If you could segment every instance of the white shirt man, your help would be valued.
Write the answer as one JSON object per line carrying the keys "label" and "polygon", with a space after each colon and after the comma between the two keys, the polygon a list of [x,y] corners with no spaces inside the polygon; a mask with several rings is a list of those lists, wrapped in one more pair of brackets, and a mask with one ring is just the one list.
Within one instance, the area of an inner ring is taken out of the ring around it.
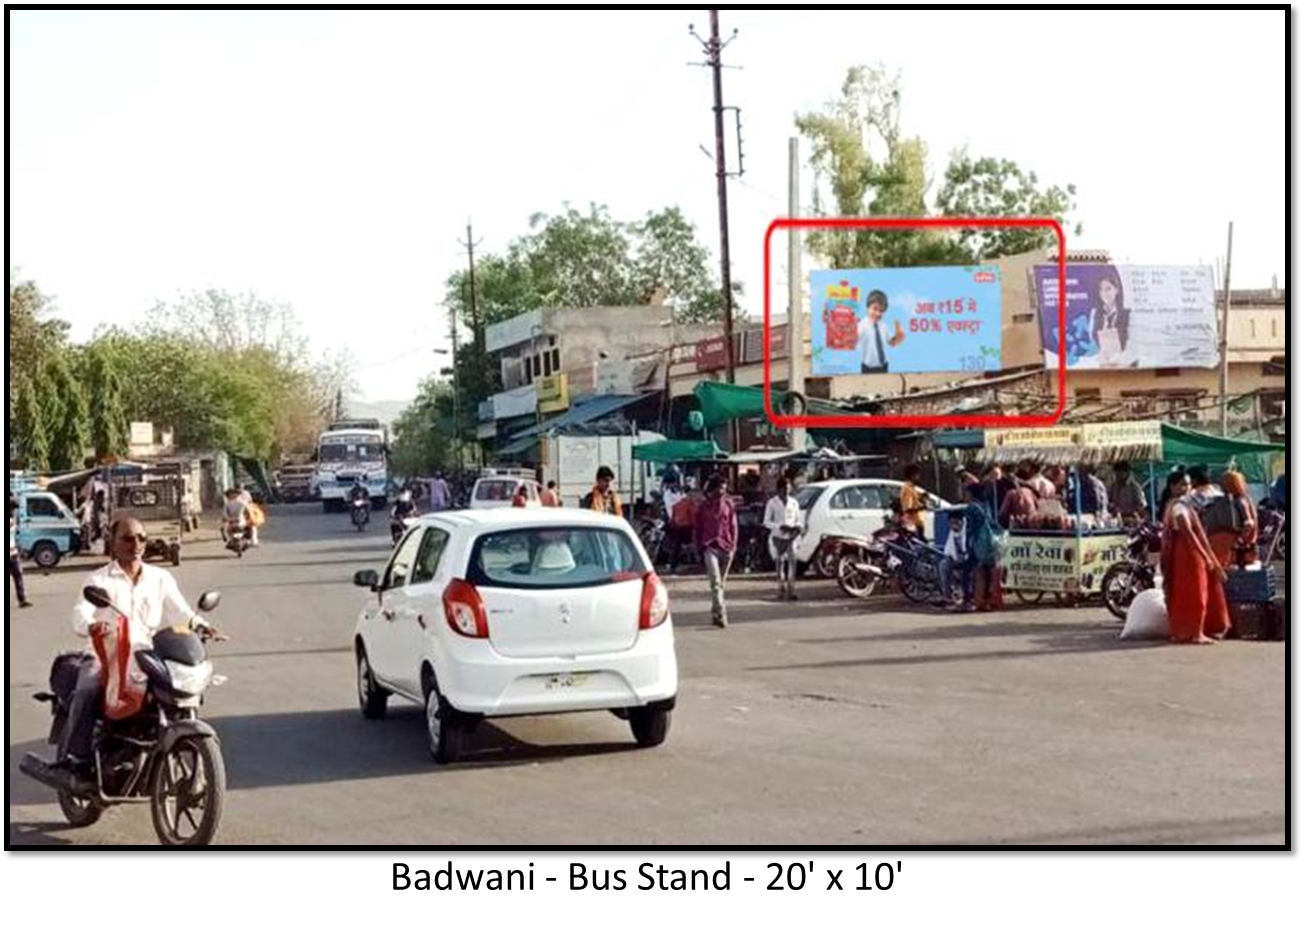
{"label": "white shirt man", "polygon": [[903,341],[905,336],[898,321],[895,325],[895,331],[890,333],[884,321],[887,304],[887,296],[880,291],[876,290],[870,293],[865,317],[858,326],[859,346],[862,362],[862,373],[881,373],[888,372],[888,358],[886,352],[887,346],[895,347]]}
{"label": "white shirt man", "polygon": [[790,493],[786,498],[777,494],[767,502],[763,519],[763,526],[770,531],[771,538],[791,540],[800,531],[802,524],[802,514],[800,505]]}
{"label": "white shirt man", "polygon": [[685,493],[676,485],[672,484],[666,486],[663,490],[662,497],[665,519],[668,523],[672,522],[674,509],[681,500],[686,497]]}
{"label": "white shirt man", "polygon": [[795,586],[795,561],[792,544],[802,529],[802,512],[799,504],[790,493],[788,479],[780,478],[779,492],[767,502],[763,518],[763,526],[770,531],[771,550],[774,556],[778,581],[778,599],[782,601],[796,601]]}
{"label": "white shirt man", "polygon": [[[208,623],[194,611],[183,597],[173,576],[166,570],[143,563],[139,566],[140,572],[135,582],[117,562],[111,562],[87,577],[84,586],[96,586],[106,591],[115,606],[130,617],[128,626],[132,649],[148,648],[154,633],[164,626],[204,626]],[[98,620],[109,620],[117,615],[107,609],[99,609],[83,598],[75,605],[72,620],[73,631],[79,636],[89,637],[91,626]]]}

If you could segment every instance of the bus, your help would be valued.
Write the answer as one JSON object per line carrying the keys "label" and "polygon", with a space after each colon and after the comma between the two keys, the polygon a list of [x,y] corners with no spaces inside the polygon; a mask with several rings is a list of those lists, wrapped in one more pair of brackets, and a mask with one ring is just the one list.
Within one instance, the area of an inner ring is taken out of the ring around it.
{"label": "bus", "polygon": [[376,419],[348,419],[333,422],[318,438],[315,470],[312,482],[312,494],[322,502],[323,511],[344,510],[350,490],[361,481],[367,488],[375,508],[383,508],[387,503],[388,480],[387,461],[388,449],[386,428]]}

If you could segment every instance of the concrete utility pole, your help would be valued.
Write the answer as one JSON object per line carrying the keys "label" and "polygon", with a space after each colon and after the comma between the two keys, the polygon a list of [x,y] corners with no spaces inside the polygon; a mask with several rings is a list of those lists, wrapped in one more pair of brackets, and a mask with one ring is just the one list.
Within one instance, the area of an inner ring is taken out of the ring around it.
{"label": "concrete utility pole", "polygon": [[[715,159],[720,230],[722,291],[724,311],[724,333],[726,340],[726,361],[727,381],[732,384],[735,378],[734,369],[736,361],[733,337],[733,311],[728,224],[727,185],[728,172],[725,159],[724,128],[724,109],[722,87],[722,49],[733,39],[721,42],[719,28],[719,9],[710,9],[709,14],[710,38],[703,40],[690,23],[689,31],[701,44],[706,55],[706,66],[711,67],[713,82],[713,105],[715,136]],[[741,145],[739,176],[741,172]]]}
{"label": "concrete utility pole", "polygon": [[[802,239],[800,229],[790,228],[788,232],[789,251],[788,256],[789,296],[788,329],[788,390],[805,396],[805,382],[802,332],[804,315],[801,258]],[[799,140],[793,136],[789,141],[789,217],[796,218],[800,216],[799,180]],[[790,445],[793,450],[804,451],[806,444],[806,432],[804,427],[795,426],[790,429]]]}
{"label": "concrete utility pole", "polygon": [[1221,410],[1221,434],[1225,437],[1228,433],[1228,413],[1229,365],[1229,333],[1231,298],[1230,275],[1233,233],[1233,222],[1228,222],[1226,259],[1223,270],[1224,305],[1223,310],[1221,340],[1221,365],[1220,388]]}
{"label": "concrete utility pole", "polygon": [[719,27],[719,11],[712,8],[709,12],[711,35],[707,45],[708,59],[712,69],[713,81],[716,166],[718,206],[720,219],[721,267],[724,313],[724,330],[726,341],[727,382],[733,384],[735,360],[733,333],[733,312],[728,225],[727,180],[725,158],[721,52],[723,47],[720,40]]}
{"label": "concrete utility pole", "polygon": [[467,248],[469,272],[469,304],[472,318],[473,340],[478,353],[483,352],[483,330],[480,323],[475,282],[475,268],[474,247],[481,242],[473,240],[472,223],[468,220],[466,241],[461,243]]}

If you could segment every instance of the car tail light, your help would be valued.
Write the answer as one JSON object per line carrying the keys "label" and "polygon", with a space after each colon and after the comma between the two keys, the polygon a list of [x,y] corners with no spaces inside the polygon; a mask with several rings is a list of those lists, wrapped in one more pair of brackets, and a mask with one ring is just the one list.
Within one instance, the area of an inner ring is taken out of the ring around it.
{"label": "car tail light", "polygon": [[464,580],[454,578],[443,592],[443,603],[447,623],[454,632],[465,637],[484,638],[489,636],[487,617],[483,600],[475,586]]}
{"label": "car tail light", "polygon": [[644,630],[656,627],[663,623],[669,615],[670,605],[668,591],[655,572],[650,571],[644,576],[639,619],[639,629]]}

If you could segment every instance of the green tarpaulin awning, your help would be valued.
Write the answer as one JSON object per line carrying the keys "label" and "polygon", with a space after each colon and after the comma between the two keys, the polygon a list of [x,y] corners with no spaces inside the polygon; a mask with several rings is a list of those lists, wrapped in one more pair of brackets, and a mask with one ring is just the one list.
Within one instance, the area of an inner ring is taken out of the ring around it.
{"label": "green tarpaulin awning", "polygon": [[[735,419],[766,418],[763,387],[743,386],[708,381],[700,383],[694,389],[706,426],[711,427]],[[814,415],[846,414],[847,409],[829,401],[807,398],[807,413]],[[771,388],[772,408],[777,412],[787,395],[786,391]]]}
{"label": "green tarpaulin awning", "polygon": [[674,440],[662,440],[636,445],[633,451],[634,458],[641,461],[663,463],[721,459],[727,456],[714,441]]}
{"label": "green tarpaulin awning", "polygon": [[1192,463],[1201,462],[1212,464],[1225,463],[1233,457],[1251,454],[1274,453],[1285,453],[1285,445],[1266,442],[1227,438],[1186,429],[1165,423],[1161,426],[1164,461]]}

